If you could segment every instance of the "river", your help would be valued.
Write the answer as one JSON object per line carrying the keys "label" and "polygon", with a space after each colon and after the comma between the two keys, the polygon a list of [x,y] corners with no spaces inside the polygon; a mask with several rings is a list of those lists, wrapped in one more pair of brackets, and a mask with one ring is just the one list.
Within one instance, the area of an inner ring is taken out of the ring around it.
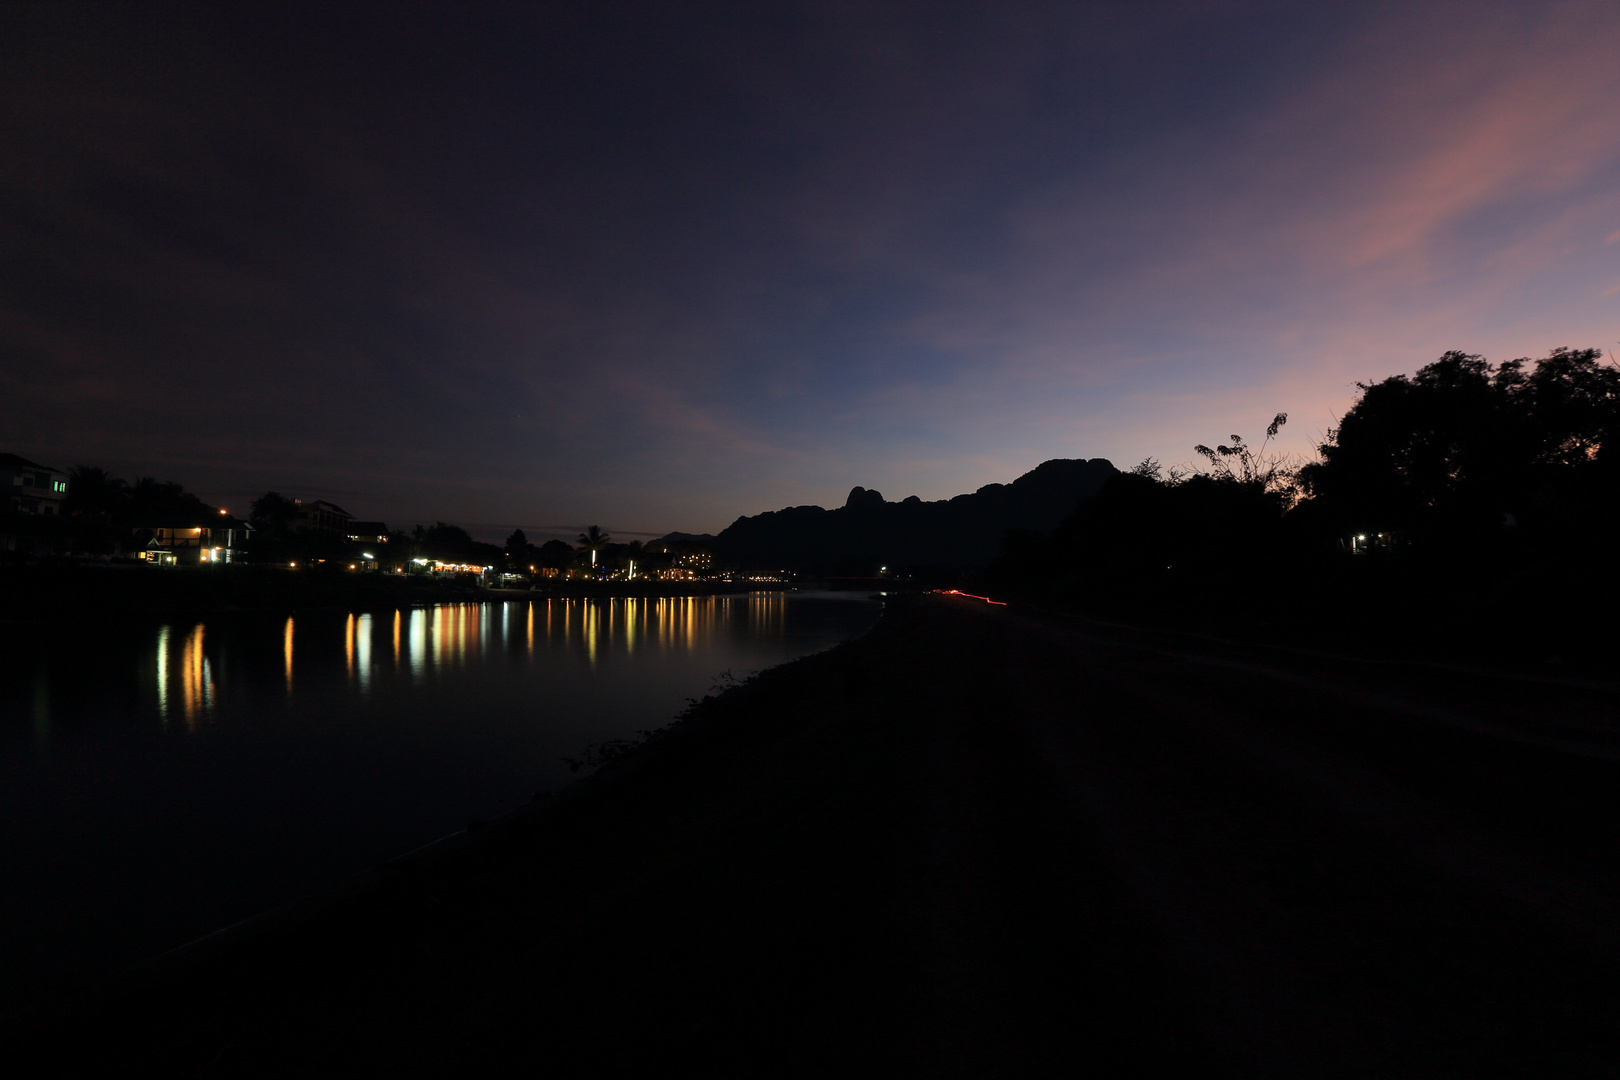
{"label": "river", "polygon": [[589,746],[661,726],[714,687],[859,635],[876,622],[880,605],[862,596],[808,593],[759,593],[722,597],[518,601],[437,605],[407,610],[214,617],[153,624],[0,626],[0,926],[0,1002],[133,963],[357,872],[571,782],[569,763]]}

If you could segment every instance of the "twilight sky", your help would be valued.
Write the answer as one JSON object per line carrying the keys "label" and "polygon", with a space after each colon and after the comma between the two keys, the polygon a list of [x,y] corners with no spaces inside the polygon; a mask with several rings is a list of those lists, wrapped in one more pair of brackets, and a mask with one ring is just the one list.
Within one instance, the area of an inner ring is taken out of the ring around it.
{"label": "twilight sky", "polygon": [[520,525],[535,539],[595,522],[619,535],[717,531],[738,515],[802,503],[839,504],[853,484],[932,500],[1010,479],[1050,457],[1188,460],[1194,443],[1259,433],[1274,411],[1291,413],[1283,448],[1305,454],[1353,400],[1355,382],[1412,370],[1452,347],[1503,358],[1620,342],[1620,4],[1490,2],[929,3],[6,6],[0,29],[0,448],[59,467],[91,463],[177,481],[236,512],[264,490],[330,500],[399,528],[444,518],[494,540]]}

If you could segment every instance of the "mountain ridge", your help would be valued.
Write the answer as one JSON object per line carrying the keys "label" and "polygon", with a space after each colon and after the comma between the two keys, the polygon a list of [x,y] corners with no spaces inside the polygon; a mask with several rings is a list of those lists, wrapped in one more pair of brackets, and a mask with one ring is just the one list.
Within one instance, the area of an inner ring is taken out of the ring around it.
{"label": "mountain ridge", "polygon": [[[878,490],[854,486],[841,507],[827,509],[818,505],[795,506],[740,517],[709,541],[719,555],[747,569],[788,570],[803,573],[870,573],[880,566],[957,566],[987,563],[999,553],[1001,538],[1011,529],[1050,531],[1119,471],[1106,458],[1089,459],[1049,459],[1009,483],[993,483],[948,499],[926,502],[914,495],[897,502],[886,501]],[[698,539],[684,534],[672,534],[664,539]]]}

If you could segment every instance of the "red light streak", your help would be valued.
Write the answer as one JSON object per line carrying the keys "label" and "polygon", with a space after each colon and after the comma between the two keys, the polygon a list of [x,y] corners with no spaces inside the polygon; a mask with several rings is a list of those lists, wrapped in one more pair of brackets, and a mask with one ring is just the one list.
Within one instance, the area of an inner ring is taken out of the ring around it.
{"label": "red light streak", "polygon": [[933,590],[939,594],[946,595],[961,596],[969,598],[982,600],[988,604],[1000,606],[1007,606],[1006,602],[996,601],[986,596],[980,596],[973,594],[968,594],[956,589],[949,590]]}

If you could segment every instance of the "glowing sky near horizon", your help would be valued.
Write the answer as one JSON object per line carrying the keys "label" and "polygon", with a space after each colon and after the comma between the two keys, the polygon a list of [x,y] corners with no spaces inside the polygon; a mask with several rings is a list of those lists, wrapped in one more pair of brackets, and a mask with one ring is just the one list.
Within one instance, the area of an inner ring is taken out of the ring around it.
{"label": "glowing sky near horizon", "polygon": [[1412,370],[1454,347],[1500,359],[1620,342],[1620,4],[1464,3],[901,4],[709,5],[194,7],[13,6],[0,16],[0,207],[0,448],[59,467],[88,463],[173,479],[234,510],[265,489],[329,500],[398,526],[448,519],[487,537],[595,522],[622,534],[718,530],[738,515],[802,503],[839,504],[852,484],[936,499],[1012,478],[1050,457],[1189,460],[1192,444],[1257,433],[1276,410],[1290,412],[1282,448],[1304,454],[1354,399],[1354,383]]}

